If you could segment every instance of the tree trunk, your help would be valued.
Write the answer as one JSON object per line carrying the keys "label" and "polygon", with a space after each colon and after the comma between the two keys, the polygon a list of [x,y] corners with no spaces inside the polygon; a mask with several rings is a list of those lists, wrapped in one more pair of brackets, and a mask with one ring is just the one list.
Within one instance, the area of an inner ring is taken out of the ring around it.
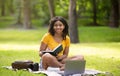
{"label": "tree trunk", "polygon": [[119,5],[118,0],[111,0],[112,7],[111,8],[111,13],[109,26],[111,27],[118,28],[119,26]]}
{"label": "tree trunk", "polygon": [[78,43],[79,41],[78,33],[77,24],[77,20],[76,7],[76,0],[70,0],[69,11],[69,27],[70,33],[71,43]]}
{"label": "tree trunk", "polygon": [[[119,2],[119,20],[120,18],[120,0],[118,0]],[[119,23],[120,25],[120,22]]]}
{"label": "tree trunk", "polygon": [[50,13],[51,18],[55,16],[54,5],[54,0],[48,0],[48,4]]}
{"label": "tree trunk", "polygon": [[13,0],[10,0],[9,10],[11,15],[15,14],[14,13],[14,9],[13,6],[14,8],[13,4]]}
{"label": "tree trunk", "polygon": [[97,23],[97,11],[96,4],[96,0],[93,0],[93,25],[95,25],[96,27]]}
{"label": "tree trunk", "polygon": [[23,25],[22,20],[22,2],[18,0],[19,1],[16,1],[17,8],[16,12],[17,10],[16,15],[16,21],[15,25],[19,27],[22,27],[22,23]]}
{"label": "tree trunk", "polygon": [[2,0],[1,5],[1,16],[5,16],[5,0]]}
{"label": "tree trunk", "polygon": [[23,10],[24,22],[24,28],[27,29],[31,29],[32,28],[31,23],[31,0],[23,0]]}

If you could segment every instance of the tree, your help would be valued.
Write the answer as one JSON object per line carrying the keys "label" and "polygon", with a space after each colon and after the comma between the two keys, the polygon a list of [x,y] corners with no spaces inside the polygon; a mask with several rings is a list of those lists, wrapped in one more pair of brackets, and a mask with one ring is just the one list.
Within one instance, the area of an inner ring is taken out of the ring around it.
{"label": "tree", "polygon": [[70,34],[71,42],[74,43],[78,43],[79,41],[78,33],[77,24],[77,20],[76,7],[76,0],[70,0],[69,11],[69,26]]}
{"label": "tree", "polygon": [[17,5],[16,10],[16,16],[17,14],[16,19],[17,20],[15,24],[15,25],[19,27],[22,27],[22,23],[23,25],[22,20],[22,1],[20,0],[21,1],[17,0],[16,3],[16,7]]}
{"label": "tree", "polygon": [[118,1],[120,0],[111,0],[112,7],[111,8],[111,13],[109,26],[112,27],[118,28],[119,26],[119,2]]}
{"label": "tree", "polygon": [[29,29],[32,28],[31,21],[31,0],[23,0],[23,13],[24,17],[23,15],[24,20],[23,23],[24,23],[24,27],[25,29]]}
{"label": "tree", "polygon": [[48,0],[48,4],[50,13],[51,18],[55,16],[54,5],[54,0]]}
{"label": "tree", "polygon": [[96,2],[97,4],[96,0],[92,0],[93,2],[93,7],[92,5],[93,9],[93,25],[97,25],[97,10],[96,5],[97,7]]}
{"label": "tree", "polygon": [[1,16],[5,16],[5,0],[0,0],[1,4],[0,2],[1,8]]}
{"label": "tree", "polygon": [[12,14],[13,16],[14,12],[13,0],[9,0],[9,8],[8,8],[10,12],[10,14]]}
{"label": "tree", "polygon": [[120,18],[120,0],[118,0],[119,2],[119,20]]}

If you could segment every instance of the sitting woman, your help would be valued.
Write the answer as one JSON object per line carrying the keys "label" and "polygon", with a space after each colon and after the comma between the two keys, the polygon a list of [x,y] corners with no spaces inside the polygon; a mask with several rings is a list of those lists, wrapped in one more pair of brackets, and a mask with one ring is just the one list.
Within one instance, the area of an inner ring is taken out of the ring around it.
{"label": "sitting woman", "polygon": [[[53,18],[52,18],[50,22],[49,27],[48,33],[45,34],[42,39],[41,42],[39,54],[41,58],[42,62],[41,62],[43,70],[44,68],[46,71],[49,66],[52,67],[58,67],[61,69],[59,70],[64,70],[65,61],[68,60],[84,60],[84,57],[81,55],[70,57],[68,57],[70,42],[70,38],[68,34],[69,34],[68,29],[68,25],[66,21],[63,17],[58,16]],[[50,51],[54,49],[55,47],[59,45],[60,44],[62,44],[63,50],[56,56],[54,56],[49,53],[47,53],[43,54],[42,51]]]}

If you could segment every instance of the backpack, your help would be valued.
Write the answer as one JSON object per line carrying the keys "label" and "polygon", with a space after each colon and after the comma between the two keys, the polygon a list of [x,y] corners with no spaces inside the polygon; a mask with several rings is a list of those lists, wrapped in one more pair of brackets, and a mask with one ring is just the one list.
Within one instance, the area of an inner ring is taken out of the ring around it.
{"label": "backpack", "polygon": [[22,61],[15,61],[11,64],[13,69],[16,70],[27,69],[25,70],[31,69],[33,71],[38,71],[39,69],[39,64],[37,63],[32,62],[34,61],[29,60],[26,60]]}

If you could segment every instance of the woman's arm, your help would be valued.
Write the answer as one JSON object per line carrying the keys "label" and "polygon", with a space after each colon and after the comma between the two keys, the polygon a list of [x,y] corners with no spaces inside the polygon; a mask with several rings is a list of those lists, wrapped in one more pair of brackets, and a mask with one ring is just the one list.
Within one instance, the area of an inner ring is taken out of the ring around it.
{"label": "woman's arm", "polygon": [[69,47],[66,47],[64,51],[62,56],[57,56],[57,58],[59,61],[63,61],[62,60],[67,58],[69,51]]}
{"label": "woman's arm", "polygon": [[45,43],[41,42],[39,53],[39,56],[42,57],[43,53],[42,55],[42,51],[45,51],[47,47],[47,45]]}

